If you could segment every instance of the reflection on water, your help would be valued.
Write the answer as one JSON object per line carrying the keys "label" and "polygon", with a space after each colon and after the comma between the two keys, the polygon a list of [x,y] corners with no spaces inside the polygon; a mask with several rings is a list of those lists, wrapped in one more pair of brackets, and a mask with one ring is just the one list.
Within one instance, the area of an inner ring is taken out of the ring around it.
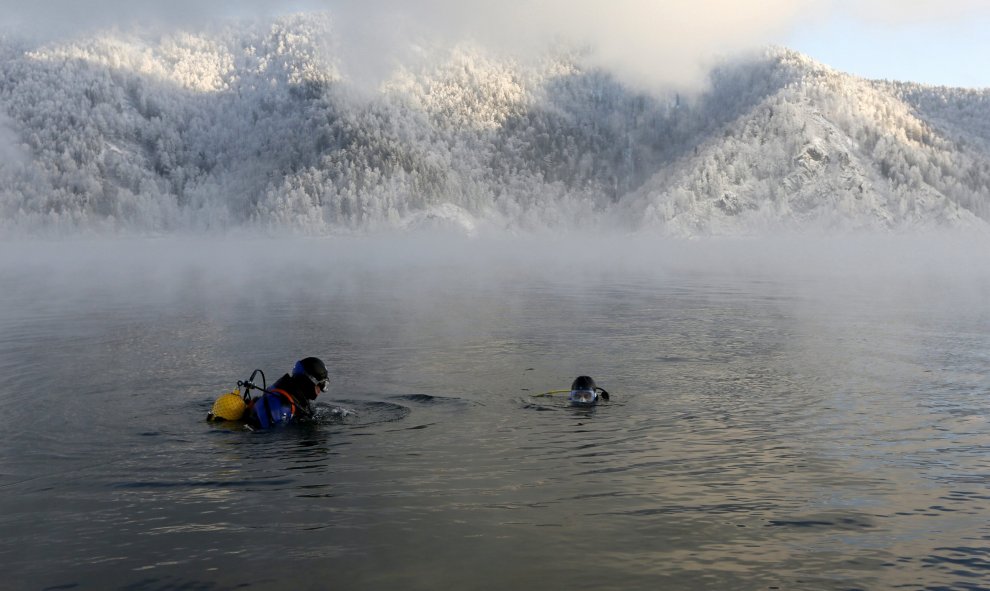
{"label": "reflection on water", "polygon": [[[8,437],[0,453],[0,560],[17,574],[15,588],[226,589],[370,588],[827,589],[970,589],[990,587],[990,501],[989,306],[984,284],[965,284],[969,296],[947,302],[952,285],[899,290],[889,277],[877,285],[804,275],[800,280],[752,273],[661,268],[593,272],[576,262],[558,272],[527,272],[517,264],[469,265],[453,256],[441,264],[404,260],[380,267],[329,260],[327,276],[290,289],[272,282],[226,290],[192,258],[189,270],[127,272],[127,264],[54,274],[35,262],[0,267],[0,280],[15,287],[0,294],[0,367]],[[259,434],[203,421],[214,397],[259,366],[273,376],[310,353],[328,359],[334,381],[320,401],[317,424]],[[571,408],[563,396],[533,396],[565,387],[578,374],[590,374],[613,398],[593,408]]]}

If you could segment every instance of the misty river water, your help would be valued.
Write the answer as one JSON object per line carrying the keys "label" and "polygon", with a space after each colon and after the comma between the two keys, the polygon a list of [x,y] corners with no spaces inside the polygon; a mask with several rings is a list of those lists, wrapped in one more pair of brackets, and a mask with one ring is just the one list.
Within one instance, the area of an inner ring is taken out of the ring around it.
{"label": "misty river water", "polygon": [[[0,386],[5,424],[0,459],[0,557],[8,589],[623,589],[721,590],[990,589],[990,270],[986,248],[862,240],[858,243],[632,242],[617,247],[610,239],[424,240],[369,237],[345,239],[218,241],[151,239],[6,243],[0,258]],[[315,424],[256,433],[204,421],[213,400],[259,367],[272,381],[308,354],[326,359],[333,380]],[[593,409],[570,409],[560,397],[533,395],[564,388],[579,374],[589,374],[613,396]]]}

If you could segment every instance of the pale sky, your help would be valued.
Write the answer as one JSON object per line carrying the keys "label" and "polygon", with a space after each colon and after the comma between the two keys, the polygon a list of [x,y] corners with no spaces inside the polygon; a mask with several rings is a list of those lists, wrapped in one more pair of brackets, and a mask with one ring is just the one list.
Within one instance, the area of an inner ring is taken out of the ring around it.
{"label": "pale sky", "polygon": [[822,22],[801,26],[780,40],[780,44],[804,53],[819,61],[842,71],[869,78],[883,78],[939,85],[990,89],[990,10],[965,17],[921,21],[887,23],[838,15]]}
{"label": "pale sky", "polygon": [[832,67],[861,76],[970,87],[990,87],[990,0],[498,0],[217,0],[0,0],[0,26],[37,31],[52,39],[103,27],[125,29],[133,23],[157,22],[172,27],[195,26],[218,17],[277,14],[289,11],[325,9],[338,16],[339,30],[354,70],[385,70],[408,56],[410,43],[420,40],[454,40],[470,37],[496,49],[522,51],[553,38],[594,44],[600,62],[628,81],[659,88],[703,86],[708,68],[717,57],[773,44],[788,46]]}

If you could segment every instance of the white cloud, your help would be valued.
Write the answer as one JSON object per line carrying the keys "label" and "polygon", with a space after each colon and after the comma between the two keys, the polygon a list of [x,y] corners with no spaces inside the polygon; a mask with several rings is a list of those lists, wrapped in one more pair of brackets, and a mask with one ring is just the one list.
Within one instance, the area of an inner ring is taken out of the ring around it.
{"label": "white cloud", "polygon": [[352,70],[378,76],[409,55],[410,42],[473,39],[494,50],[526,52],[554,39],[586,44],[596,49],[596,59],[630,81],[653,87],[691,88],[702,84],[709,64],[718,56],[743,51],[783,38],[795,26],[839,16],[895,26],[930,19],[955,20],[990,11],[988,0],[635,0],[502,0],[498,2],[455,0],[298,0],[291,2],[272,0],[180,0],[137,2],[130,0],[34,0],[0,0],[0,23],[59,36],[103,27],[159,24],[188,27],[221,17],[269,15],[304,10],[330,10],[335,16],[342,39],[339,46]]}
{"label": "white cloud", "polygon": [[315,0],[298,0],[294,2],[280,2],[273,0],[163,0],[144,1],[122,0],[35,0],[28,2],[21,0],[0,0],[0,23],[7,28],[14,28],[43,36],[59,37],[101,28],[134,26],[194,26],[213,19],[234,16],[250,16],[283,13],[287,8],[297,10],[312,9],[326,3]]}
{"label": "white cloud", "polygon": [[385,44],[380,34],[348,40],[347,46],[359,48],[371,41],[368,53],[381,60],[396,60],[404,42],[423,38],[431,41],[470,38],[496,50],[526,53],[551,41],[579,43],[595,49],[595,59],[629,81],[652,87],[692,88],[703,84],[708,67],[716,56],[758,47],[777,37],[799,17],[802,11],[811,9],[819,0],[764,0],[757,6],[741,6],[738,0],[612,0],[506,0],[468,5],[458,0],[422,0],[418,2],[378,1],[352,2],[344,0],[326,3],[339,14],[341,31],[387,31]]}

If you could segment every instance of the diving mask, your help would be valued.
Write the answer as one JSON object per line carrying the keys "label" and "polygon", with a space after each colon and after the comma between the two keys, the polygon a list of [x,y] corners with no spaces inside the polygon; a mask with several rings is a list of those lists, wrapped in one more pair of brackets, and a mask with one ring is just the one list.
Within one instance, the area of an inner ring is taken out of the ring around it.
{"label": "diving mask", "polygon": [[329,377],[318,380],[312,376],[308,374],[305,374],[316,387],[318,387],[321,392],[326,392],[329,384]]}
{"label": "diving mask", "polygon": [[596,404],[598,396],[596,392],[592,390],[571,390],[569,396],[569,401],[573,404],[585,405]]}

